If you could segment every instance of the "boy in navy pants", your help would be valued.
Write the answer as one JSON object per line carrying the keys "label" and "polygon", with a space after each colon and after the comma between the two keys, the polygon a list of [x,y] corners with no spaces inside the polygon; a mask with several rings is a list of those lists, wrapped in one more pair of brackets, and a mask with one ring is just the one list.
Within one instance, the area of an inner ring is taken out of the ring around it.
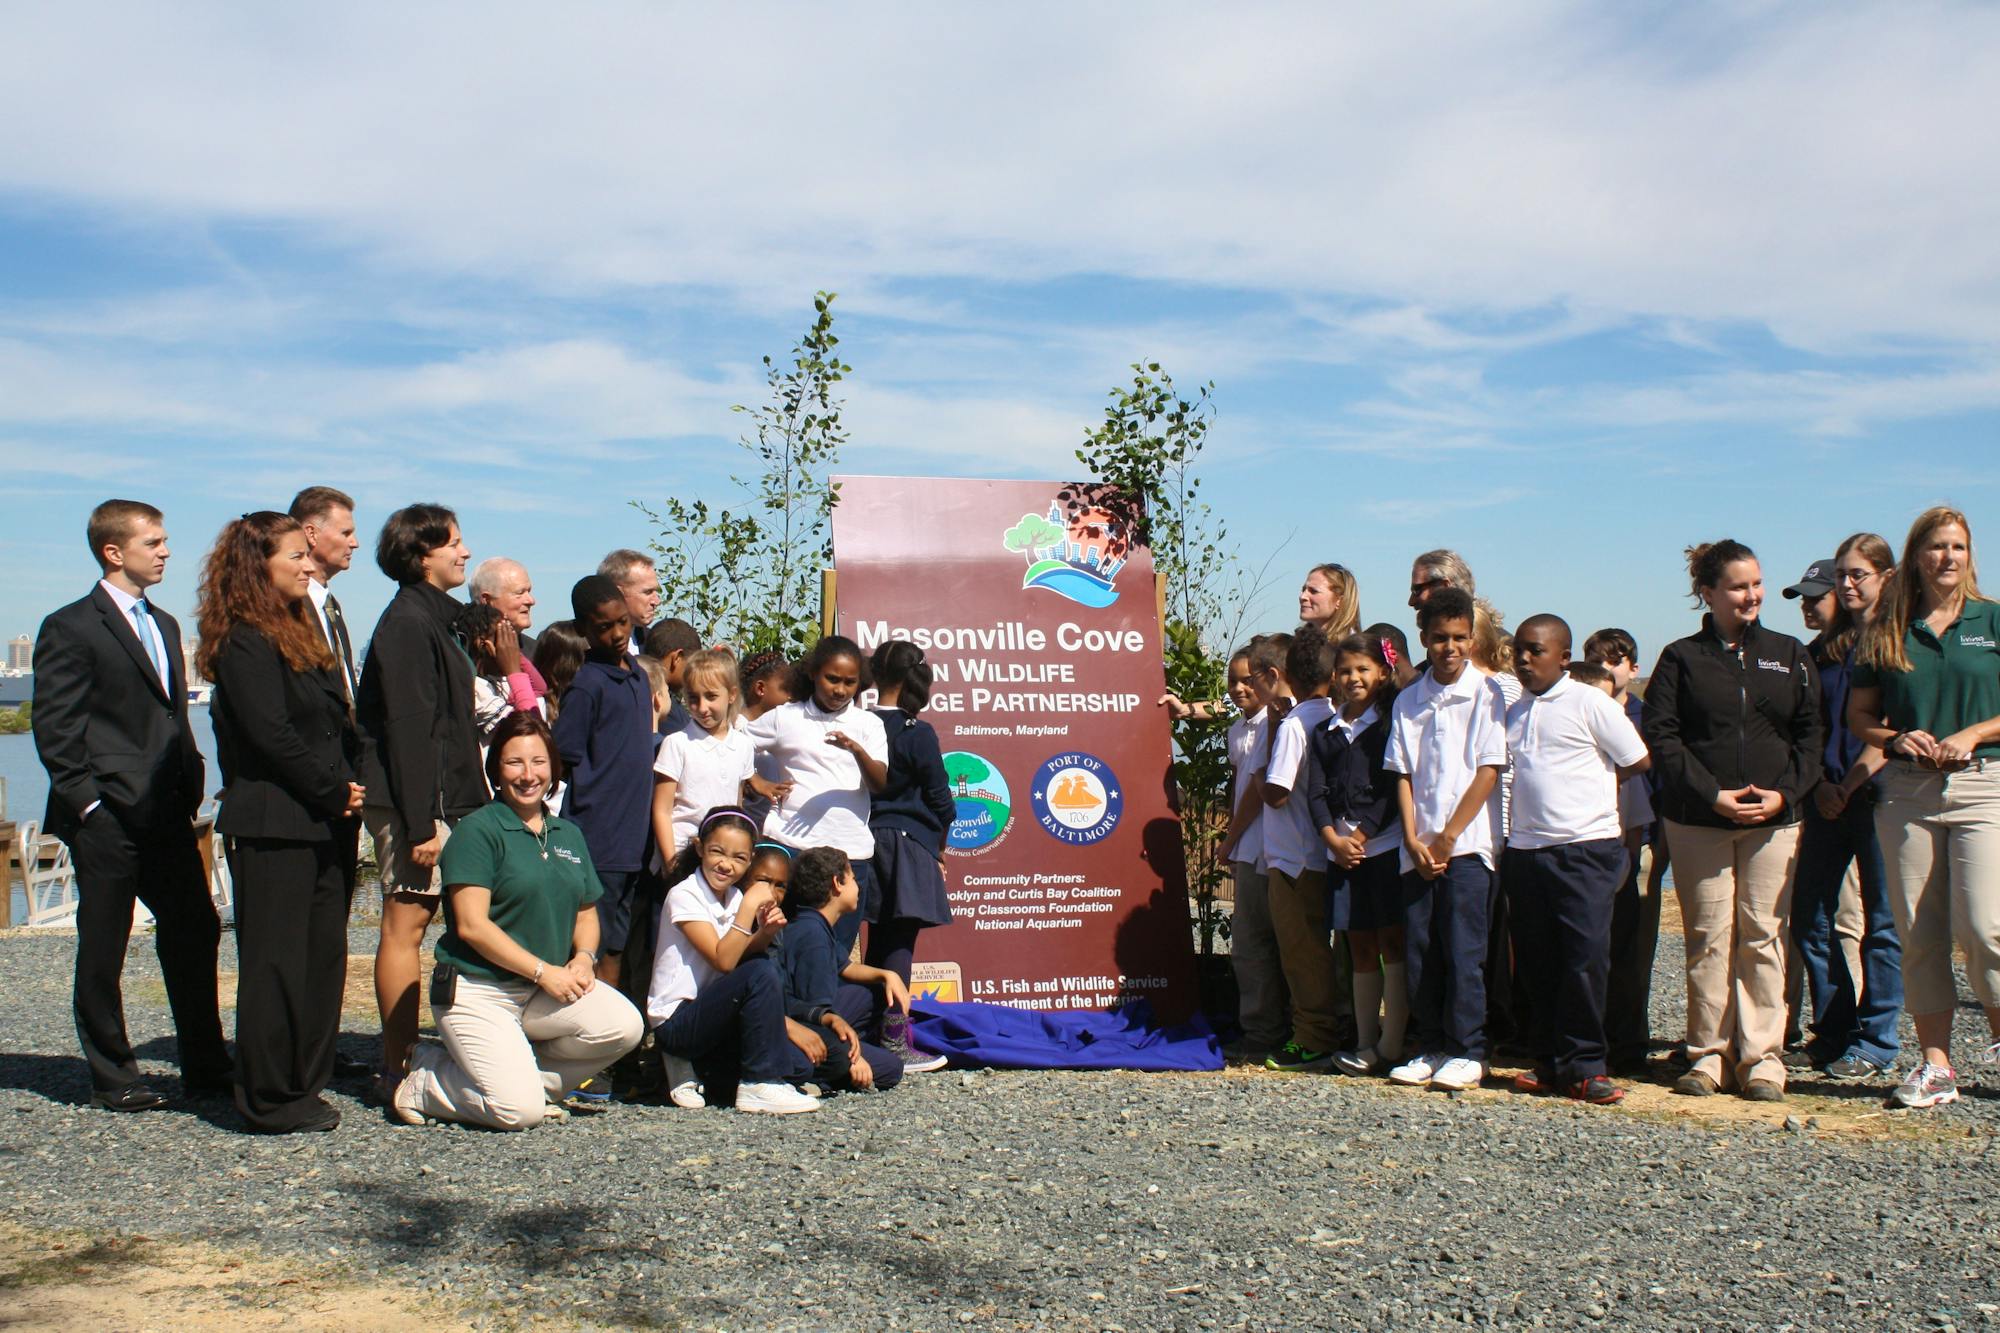
{"label": "boy in navy pants", "polygon": [[1405,954],[1414,1055],[1389,1073],[1391,1081],[1455,1091],[1476,1087],[1486,1075],[1485,979],[1496,856],[1502,839],[1498,776],[1507,763],[1504,697],[1492,679],[1471,663],[1475,612],[1471,596],[1458,588],[1434,591],[1418,612],[1430,670],[1396,697],[1384,769],[1400,774],[1398,798],[1404,845],[1401,855],[1405,894]]}
{"label": "boy in navy pants", "polygon": [[1561,618],[1546,614],[1530,617],[1517,628],[1514,644],[1515,669],[1525,691],[1507,712],[1507,746],[1513,773],[1512,815],[1502,867],[1512,910],[1512,933],[1519,981],[1529,989],[1535,1068],[1514,1080],[1517,1091],[1562,1093],[1594,1105],[1616,1103],[1626,1094],[1608,1076],[1604,1018],[1614,905],[1628,862],[1619,810],[1618,783],[1650,767],[1648,751],[1625,712],[1606,691],[1568,676],[1572,631]]}

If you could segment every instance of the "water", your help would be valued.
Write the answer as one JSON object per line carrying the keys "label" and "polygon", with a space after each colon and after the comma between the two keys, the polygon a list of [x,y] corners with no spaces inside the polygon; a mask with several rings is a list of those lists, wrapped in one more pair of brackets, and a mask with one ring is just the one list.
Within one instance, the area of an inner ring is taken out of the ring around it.
{"label": "water", "polygon": [[[6,792],[5,818],[16,823],[31,819],[39,822],[43,817],[49,786],[47,775],[38,758],[31,735],[0,735],[0,779],[4,779]],[[215,758],[215,745],[208,707],[194,704],[189,711],[190,724],[207,766],[205,782],[211,796],[220,781],[219,767]],[[10,883],[8,889],[13,902],[13,920],[24,919],[26,908],[23,892],[17,884]]]}

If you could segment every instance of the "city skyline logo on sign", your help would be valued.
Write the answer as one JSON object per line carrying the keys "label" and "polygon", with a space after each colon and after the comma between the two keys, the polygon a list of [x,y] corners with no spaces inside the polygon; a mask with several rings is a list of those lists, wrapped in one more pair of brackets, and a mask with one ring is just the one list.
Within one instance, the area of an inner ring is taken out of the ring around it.
{"label": "city skyline logo on sign", "polygon": [[1098,609],[1112,605],[1118,596],[1114,577],[1125,564],[1130,545],[1125,524],[1102,507],[1086,507],[1066,519],[1060,501],[1052,501],[1046,516],[1029,512],[1003,534],[1004,548],[1023,555],[1028,564],[1021,587],[1045,589],[1080,605]]}

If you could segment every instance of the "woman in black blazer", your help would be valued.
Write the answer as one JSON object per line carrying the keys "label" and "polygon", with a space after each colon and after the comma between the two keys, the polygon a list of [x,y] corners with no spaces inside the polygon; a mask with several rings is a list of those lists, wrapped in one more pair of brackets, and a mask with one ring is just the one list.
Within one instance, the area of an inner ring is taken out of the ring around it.
{"label": "woman in black blazer", "polygon": [[226,840],[235,893],[238,955],[237,1028],[238,1106],[253,1131],[271,1133],[331,1130],[340,1115],[321,1095],[331,1077],[345,981],[347,912],[354,884],[358,819],[364,790],[355,782],[361,750],[333,655],[307,599],[311,567],[302,526],[286,515],[262,510],[227,524],[206,561],[197,603],[200,671],[216,684],[211,711],[224,787],[217,827]]}

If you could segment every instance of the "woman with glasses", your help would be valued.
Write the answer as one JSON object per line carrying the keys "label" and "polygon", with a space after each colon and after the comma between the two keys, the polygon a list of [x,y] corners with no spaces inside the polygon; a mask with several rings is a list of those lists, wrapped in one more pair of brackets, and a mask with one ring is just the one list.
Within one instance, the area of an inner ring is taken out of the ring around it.
{"label": "woman with glasses", "polygon": [[2000,1060],[2000,604],[1980,595],[1969,524],[1962,512],[1940,505],[1920,514],[1908,534],[1901,562],[1882,592],[1879,611],[1859,639],[1846,719],[1859,740],[1888,756],[1878,782],[1875,827],[1893,887],[1891,902],[1902,947],[1903,986],[1923,1059],[1889,1098],[1891,1108],[1921,1109],[1957,1100],[1958,1091],[1949,1051],[1957,993],[1952,967],[1953,940],[1966,954],[1966,972],[1990,1030],[1984,1060]]}
{"label": "woman with glasses", "polygon": [[[1878,1077],[1893,1066],[1899,1049],[1897,1022],[1902,1004],[1901,949],[1890,904],[1881,846],[1875,828],[1874,777],[1884,763],[1880,751],[1867,746],[1846,723],[1856,645],[1875,617],[1885,581],[1894,571],[1894,555],[1880,535],[1859,532],[1842,543],[1833,561],[1816,563],[1786,594],[1811,607],[1822,630],[1808,647],[1820,677],[1821,716],[1826,728],[1821,777],[1803,811],[1791,926],[1815,1014],[1814,1033],[1804,1052],[1810,1063],[1834,1079],[1855,1080]],[[1864,924],[1860,946],[1860,991],[1837,944],[1835,919],[1850,864],[1859,876]]]}

